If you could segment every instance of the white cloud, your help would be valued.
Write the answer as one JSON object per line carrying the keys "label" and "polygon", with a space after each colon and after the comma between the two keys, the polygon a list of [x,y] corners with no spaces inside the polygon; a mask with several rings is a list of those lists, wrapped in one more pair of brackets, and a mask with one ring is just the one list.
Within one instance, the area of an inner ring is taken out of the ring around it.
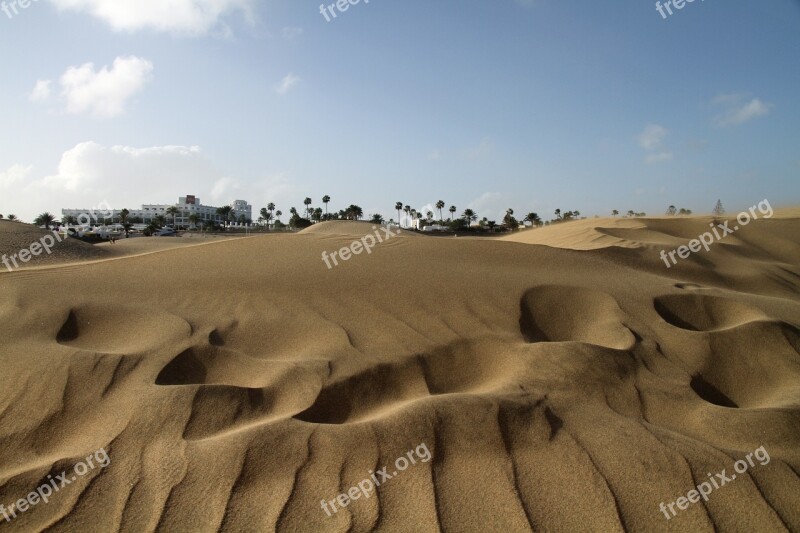
{"label": "white cloud", "polygon": [[715,123],[720,126],[729,126],[742,124],[756,118],[767,115],[770,112],[771,104],[765,103],[758,98],[754,98],[748,101],[744,101],[743,95],[723,95],[715,98],[712,102],[716,105],[725,105],[729,108],[724,112],[716,117]]}
{"label": "white cloud", "polygon": [[150,77],[153,67],[152,63],[142,58],[134,57],[117,57],[110,70],[106,65],[98,72],[92,63],[87,63],[79,67],[69,67],[60,78],[60,84],[62,88],[62,97],[66,102],[67,112],[75,114],[89,113],[97,118],[110,118],[123,114],[128,100],[141,90]]}
{"label": "white cloud", "polygon": [[50,86],[52,82],[51,80],[38,80],[33,90],[29,96],[29,100],[33,102],[38,102],[43,101],[48,99],[51,93]]}
{"label": "white cloud", "polygon": [[235,199],[250,200],[257,212],[255,203],[260,199],[275,202],[284,213],[288,213],[290,205],[296,205],[296,200],[307,194],[296,178],[280,174],[260,176],[251,183],[227,176],[196,146],[159,146],[144,148],[125,146],[106,146],[90,141],[79,144],[63,153],[56,170],[47,176],[43,171],[35,175],[32,166],[16,165],[0,173],[0,213],[14,213],[26,220],[31,220],[39,213],[48,211],[60,217],[62,208],[90,208],[106,202],[113,208],[138,209],[144,203],[174,203],[181,195],[196,194],[205,205],[224,205]]}
{"label": "white cloud", "polygon": [[642,149],[648,152],[645,158],[645,162],[650,164],[668,161],[673,159],[673,153],[666,148],[664,142],[669,133],[668,129],[656,124],[648,124],[643,131],[637,138],[638,143]]}
{"label": "white cloud", "polygon": [[[253,0],[50,0],[59,9],[86,13],[107,23],[116,31],[132,32],[144,29],[194,35],[203,35],[223,25],[222,19],[230,13],[241,12],[248,21],[252,21]],[[227,27],[223,27],[222,34],[228,33]]]}
{"label": "white cloud", "polygon": [[301,79],[292,73],[289,73],[284,77],[275,89],[278,94],[283,95],[287,94]]}
{"label": "white cloud", "polygon": [[668,130],[659,125],[653,124],[648,124],[638,138],[639,145],[646,150],[652,150],[660,148],[663,144],[664,140],[668,134]]}
{"label": "white cloud", "polygon": [[[510,206],[515,205],[519,206],[518,200],[516,201],[509,195],[496,192],[486,192],[477,198],[469,202],[466,206],[477,213],[480,219],[486,217],[490,220],[501,221],[505,215],[506,211]],[[456,217],[460,216],[464,209],[459,209],[456,213]]]}
{"label": "white cloud", "polygon": [[46,176],[31,176],[30,168],[17,165],[0,177],[0,212],[15,212],[26,219],[30,219],[40,212],[49,211],[59,216],[62,208],[90,208],[104,201],[115,208],[137,208],[143,203],[170,203],[187,194],[196,194],[204,200],[222,175],[203,154],[199,147],[177,146],[163,146],[147,148],[136,148],[125,146],[106,147],[94,142],[84,142],[63,153],[56,172]]}

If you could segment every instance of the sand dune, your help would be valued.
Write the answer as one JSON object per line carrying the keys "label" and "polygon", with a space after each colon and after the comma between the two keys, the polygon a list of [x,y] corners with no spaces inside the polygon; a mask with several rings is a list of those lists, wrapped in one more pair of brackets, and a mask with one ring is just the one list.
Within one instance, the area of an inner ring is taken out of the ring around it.
{"label": "sand dune", "polygon": [[[0,526],[21,531],[712,531],[799,531],[800,520],[800,218],[786,217],[756,222],[668,269],[658,251],[682,245],[709,227],[706,219],[584,220],[495,239],[441,239],[403,233],[329,270],[320,255],[346,246],[372,229],[367,223],[324,223],[302,232],[222,241],[210,246],[187,246],[121,259],[0,274],[0,363],[0,438],[5,452],[0,460],[0,503],[8,505],[103,446],[112,460],[107,468],[90,472],[50,499]],[[659,510],[702,483],[763,445],[770,457],[669,519]],[[329,517],[321,506],[386,466],[393,479]],[[396,460],[425,443],[433,458],[398,472]]]}

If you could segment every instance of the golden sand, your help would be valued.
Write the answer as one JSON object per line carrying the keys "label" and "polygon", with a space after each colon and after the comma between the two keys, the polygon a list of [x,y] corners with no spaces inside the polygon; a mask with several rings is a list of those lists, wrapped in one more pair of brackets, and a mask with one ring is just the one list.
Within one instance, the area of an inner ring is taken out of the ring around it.
{"label": "golden sand", "polygon": [[[708,228],[708,219],[583,220],[496,239],[435,238],[403,233],[329,270],[321,259],[321,252],[339,250],[373,231],[369,224],[328,223],[297,234],[263,235],[196,245],[201,239],[133,239],[102,258],[87,249],[89,263],[47,266],[0,274],[0,440],[0,503],[7,505],[27,496],[51,474],[65,470],[102,447],[112,460],[107,468],[91,472],[7,524],[0,515],[0,528],[23,531],[331,531],[470,532],[499,531],[800,531],[800,219],[789,216],[756,222],[668,269],[659,257],[660,250],[682,245]],[[668,519],[659,509],[705,481],[762,445],[771,458]],[[399,472],[374,492],[329,515],[321,507],[385,466],[395,473],[396,460],[425,443],[433,459]]]}

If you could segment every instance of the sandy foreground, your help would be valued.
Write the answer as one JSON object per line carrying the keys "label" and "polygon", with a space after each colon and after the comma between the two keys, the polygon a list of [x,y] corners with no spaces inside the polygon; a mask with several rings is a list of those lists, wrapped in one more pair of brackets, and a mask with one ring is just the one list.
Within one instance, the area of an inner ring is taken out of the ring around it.
{"label": "sandy foreground", "polygon": [[[668,269],[658,253],[676,249],[708,230],[711,218],[612,220],[584,220],[493,239],[382,235],[383,242],[328,269],[322,257],[375,233],[369,223],[324,223],[304,232],[202,242],[198,239],[138,239],[93,249],[55,249],[51,261],[0,276],[0,507],[0,531],[304,531],[469,532],[500,531],[800,531],[800,217],[790,215],[754,222]],[[18,250],[36,236],[20,236],[0,222],[0,250]],[[59,488],[42,501],[43,485]]]}

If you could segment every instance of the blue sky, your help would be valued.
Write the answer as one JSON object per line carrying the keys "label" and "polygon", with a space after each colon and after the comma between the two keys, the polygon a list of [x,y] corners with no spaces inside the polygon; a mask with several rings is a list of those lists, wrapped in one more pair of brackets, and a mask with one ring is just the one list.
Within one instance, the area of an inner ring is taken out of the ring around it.
{"label": "blue sky", "polygon": [[768,198],[774,206],[800,204],[800,1],[696,0],[664,20],[650,1],[465,0],[440,2],[363,0],[327,23],[318,2],[279,0],[39,0],[10,18],[0,11],[0,68],[4,88],[0,106],[0,212],[29,219],[46,209],[60,216],[61,207],[91,207],[106,202],[116,208],[173,201],[180,195],[195,194],[214,206],[241,198],[260,208],[273,201],[286,213],[309,195],[319,207],[324,193],[332,196],[332,210],[354,203],[390,218],[397,200],[418,208],[439,200],[496,220],[507,207],[551,218],[554,208],[604,216],[614,209],[662,214],[670,204],[708,213],[720,197],[730,212]]}

